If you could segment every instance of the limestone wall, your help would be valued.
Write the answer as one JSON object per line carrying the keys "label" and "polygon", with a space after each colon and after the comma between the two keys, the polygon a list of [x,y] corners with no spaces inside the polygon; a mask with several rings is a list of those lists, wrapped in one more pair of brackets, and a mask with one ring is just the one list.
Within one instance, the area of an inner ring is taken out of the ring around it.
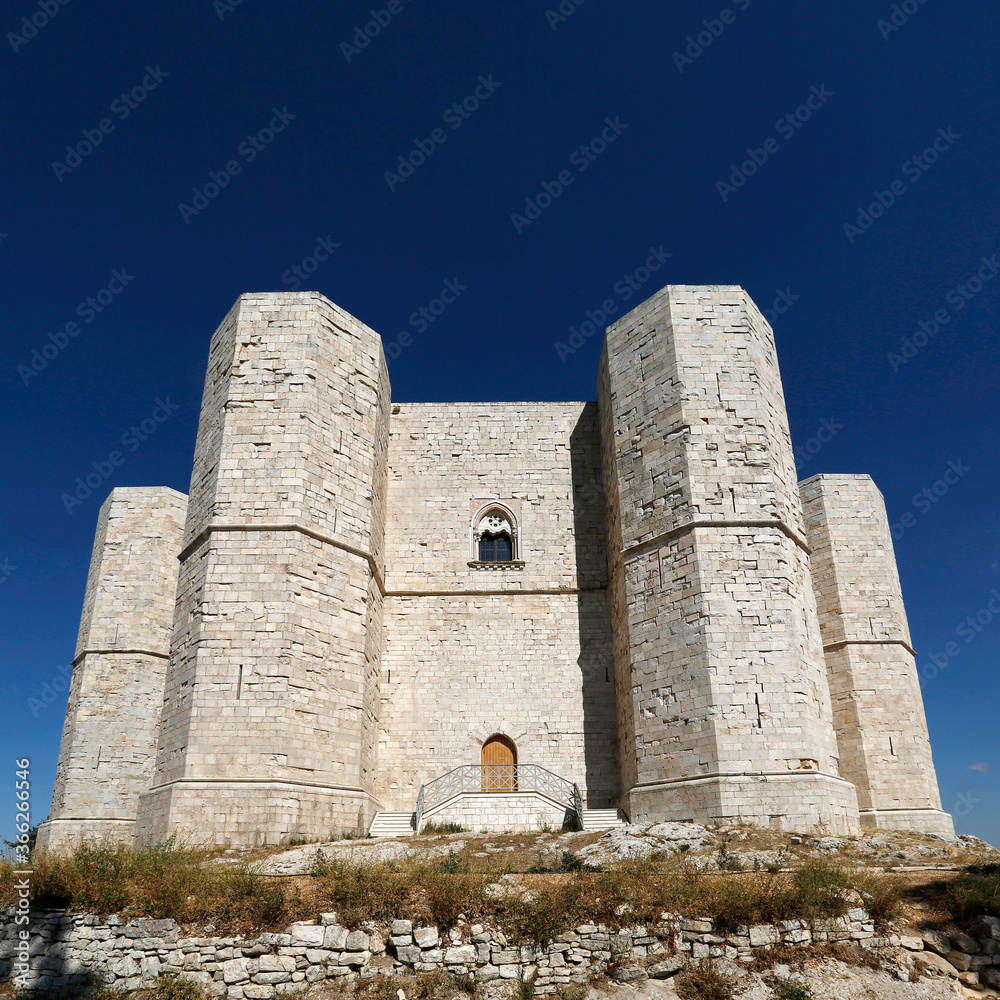
{"label": "limestone wall", "polygon": [[366,828],[374,809],[374,732],[380,673],[381,556],[384,513],[389,387],[379,336],[316,293],[243,295],[213,337],[196,451],[154,788],[140,803],[139,838],[153,840],[172,833],[197,842],[244,844],[298,837],[323,837]]}
{"label": "limestone wall", "polygon": [[570,809],[540,795],[507,793],[501,795],[481,793],[473,795],[466,795],[426,814],[424,823],[443,824],[454,823],[467,830],[503,833],[524,833],[537,832],[546,827],[559,831],[565,823],[575,821],[575,813]]}
{"label": "limestone wall", "polygon": [[867,826],[954,836],[952,819],[942,811],[919,683],[884,502],[871,477],[860,475],[819,475],[802,482],[801,489],[812,552],[812,571],[830,682],[843,774],[857,786],[862,822]]}
{"label": "limestone wall", "polygon": [[[491,403],[487,404],[400,404],[392,416],[386,555],[385,638],[379,756],[379,796],[389,810],[412,811],[420,785],[459,764],[480,764],[482,743],[497,732],[514,739],[520,763],[539,764],[582,786],[588,806],[607,806],[617,795],[615,710],[606,579],[599,445],[594,404]],[[470,529],[473,512],[490,499],[507,503],[519,521],[521,550],[518,564],[491,567],[474,566]]]}
{"label": "limestone wall", "polygon": [[49,820],[39,830],[39,847],[57,849],[77,843],[81,838],[98,839],[108,836],[128,840],[132,837],[138,797],[151,785],[178,570],[177,562],[187,497],[169,488],[115,488],[101,507],[90,566]]}
{"label": "limestone wall", "polygon": [[770,328],[746,293],[736,286],[668,286],[608,329],[599,385],[609,529],[613,571],[612,604],[619,692],[632,692],[632,705],[621,704],[622,777],[633,822],[665,818],[713,822],[730,819],[786,828],[855,832],[858,818],[855,792],[839,775],[838,754],[776,352]]}

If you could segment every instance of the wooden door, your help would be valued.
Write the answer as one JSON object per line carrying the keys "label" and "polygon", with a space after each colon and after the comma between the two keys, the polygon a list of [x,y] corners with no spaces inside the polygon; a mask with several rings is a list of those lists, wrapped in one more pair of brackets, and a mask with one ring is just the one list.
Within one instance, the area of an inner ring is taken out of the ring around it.
{"label": "wooden door", "polygon": [[517,790],[516,749],[512,741],[503,736],[495,735],[485,742],[482,749],[482,791],[487,792],[508,792]]}

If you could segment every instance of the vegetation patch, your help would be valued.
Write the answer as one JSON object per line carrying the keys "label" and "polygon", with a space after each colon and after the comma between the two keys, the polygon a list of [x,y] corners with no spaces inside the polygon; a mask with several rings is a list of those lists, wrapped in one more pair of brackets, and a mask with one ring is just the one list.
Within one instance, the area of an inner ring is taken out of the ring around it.
{"label": "vegetation patch", "polygon": [[89,985],[83,989],[79,995],[85,1000],[122,1000],[126,997],[130,1000],[207,1000],[208,992],[196,982],[180,981],[176,975],[162,975],[148,985],[133,991],[127,991],[110,986],[97,979],[93,979]]}
{"label": "vegetation patch", "polygon": [[708,963],[703,963],[682,972],[675,981],[676,993],[685,1000],[733,1000],[735,993],[732,979],[718,972]]}
{"label": "vegetation patch", "polygon": [[430,822],[425,824],[420,834],[448,834],[465,832],[463,825],[453,822],[444,822],[440,823]]}
{"label": "vegetation patch", "polygon": [[[254,865],[245,863],[205,864],[215,852],[184,847],[172,840],[136,851],[124,844],[79,846],[72,854],[36,853],[32,860],[31,898],[33,905],[43,908],[63,908],[106,916],[113,913],[125,919],[135,917],[172,918],[181,923],[212,922],[219,926],[267,927],[293,919],[296,900],[289,898],[281,882],[258,874]],[[13,903],[13,866],[7,861],[0,863],[0,903]]]}
{"label": "vegetation patch", "polygon": [[[462,913],[470,921],[488,923],[517,940],[544,943],[577,924],[656,925],[664,911],[713,920],[720,934],[744,925],[838,917],[861,904],[878,920],[889,920],[898,909],[903,886],[896,876],[843,867],[824,861],[809,861],[792,872],[706,873],[684,856],[619,861],[598,870],[567,850],[556,864],[537,864],[532,872],[515,878],[501,869],[472,873],[464,857],[454,852],[435,860],[366,861],[318,852],[308,883],[261,875],[254,864],[221,862],[215,853],[169,842],[135,851],[124,845],[84,845],[69,854],[36,854],[31,898],[34,906],[130,917],[172,918],[183,924],[212,923],[218,928],[273,929],[335,909],[345,925],[356,927],[368,920],[385,924],[398,917],[450,928]],[[996,898],[997,872],[969,875],[962,897],[971,911],[985,912],[986,900]],[[13,903],[13,867],[0,863],[0,902]],[[298,886],[307,891],[307,902],[300,897]]]}
{"label": "vegetation patch", "polygon": [[988,915],[1000,917],[1000,864],[991,864],[968,866],[948,887],[948,901],[951,909],[960,920],[971,922],[980,916]]}

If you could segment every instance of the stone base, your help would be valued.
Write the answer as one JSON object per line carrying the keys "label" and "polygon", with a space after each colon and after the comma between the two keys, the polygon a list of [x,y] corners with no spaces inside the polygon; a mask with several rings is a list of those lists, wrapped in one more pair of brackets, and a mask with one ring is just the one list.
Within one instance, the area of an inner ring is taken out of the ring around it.
{"label": "stone base", "polygon": [[358,788],[334,788],[287,781],[219,781],[188,779],[154,788],[140,797],[135,832],[136,846],[160,842],[172,836],[187,844],[233,847],[254,847],[286,843],[292,840],[323,841],[338,839],[348,832],[363,837],[380,805],[370,794]]}
{"label": "stone base", "polygon": [[36,843],[36,851],[47,852],[68,853],[84,842],[119,843],[131,843],[134,835],[135,820],[130,819],[50,819],[39,826]]}
{"label": "stone base", "polygon": [[861,812],[861,825],[866,829],[906,832],[935,835],[953,842],[956,838],[953,820],[950,814],[938,809],[924,808],[914,809],[867,810]]}
{"label": "stone base", "polygon": [[560,805],[544,796],[533,793],[464,793],[423,817],[423,825],[432,824],[457,823],[470,832],[508,832],[517,833],[538,832],[545,826],[558,830],[569,820],[575,819],[575,814],[564,805]]}
{"label": "stone base", "polygon": [[856,791],[853,785],[841,778],[807,771],[762,775],[726,775],[637,786],[623,796],[621,802],[632,823],[642,824],[667,821],[699,823],[708,826],[734,822],[785,831],[843,836],[859,835],[861,831]]}

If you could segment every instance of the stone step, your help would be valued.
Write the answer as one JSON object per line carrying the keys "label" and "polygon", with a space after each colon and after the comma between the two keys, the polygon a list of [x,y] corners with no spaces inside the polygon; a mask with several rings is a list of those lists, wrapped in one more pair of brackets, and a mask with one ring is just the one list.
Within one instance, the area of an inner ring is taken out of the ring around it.
{"label": "stone step", "polygon": [[390,837],[411,836],[414,832],[414,815],[410,813],[401,813],[378,812],[373,819],[368,836],[373,837]]}
{"label": "stone step", "polygon": [[584,832],[599,830],[610,829],[625,826],[626,822],[619,810],[612,808],[607,809],[583,809],[583,828]]}

